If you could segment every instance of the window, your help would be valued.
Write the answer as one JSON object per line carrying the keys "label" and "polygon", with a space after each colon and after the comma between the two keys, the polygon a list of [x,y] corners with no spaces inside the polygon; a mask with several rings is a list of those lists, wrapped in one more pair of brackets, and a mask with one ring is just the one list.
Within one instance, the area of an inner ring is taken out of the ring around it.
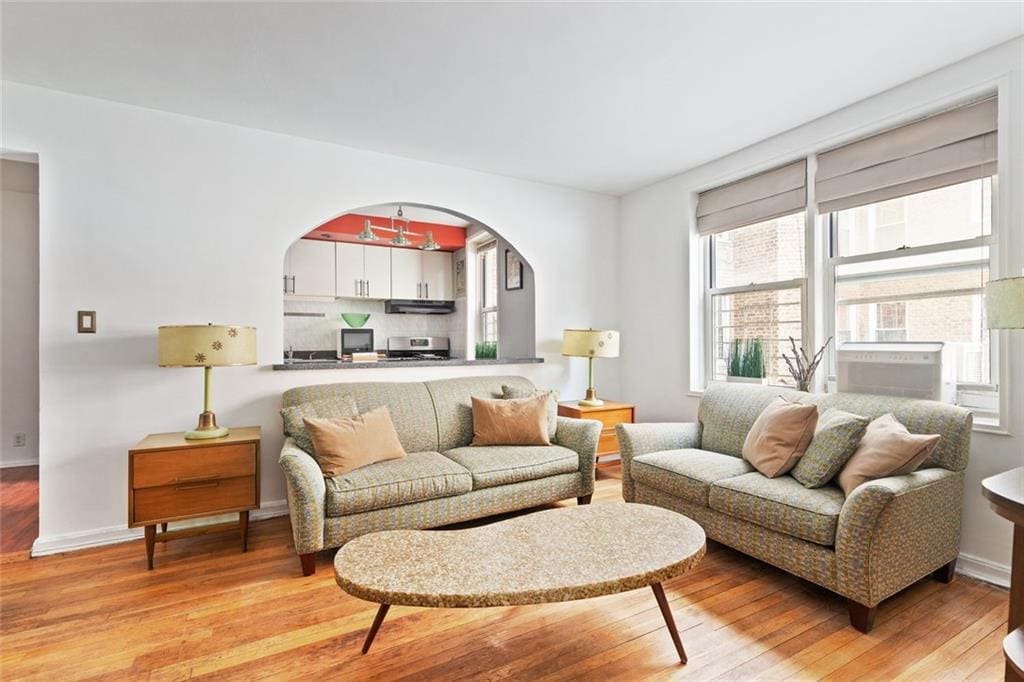
{"label": "window", "polygon": [[793,384],[781,355],[788,350],[790,336],[800,345],[803,334],[804,264],[805,242],[803,213],[797,213],[710,235],[710,284],[711,330],[713,341],[711,379],[725,381],[730,350],[735,339],[760,339],[764,344],[766,376],[771,384]]}
{"label": "window", "polygon": [[[991,233],[991,178],[984,178],[881,202],[835,212],[828,217],[835,240],[830,265],[835,283],[836,337],[848,341],[943,341],[951,350],[959,386],[977,389],[979,385],[994,391],[991,363],[991,344],[983,313],[983,289],[988,280]],[[898,223],[898,239],[895,232],[884,232]],[[893,209],[895,200],[901,208]]]}
{"label": "window", "polygon": [[498,343],[498,285],[499,279],[498,272],[497,243],[492,241],[481,248],[478,252],[481,276],[480,317],[479,341],[489,343]]}

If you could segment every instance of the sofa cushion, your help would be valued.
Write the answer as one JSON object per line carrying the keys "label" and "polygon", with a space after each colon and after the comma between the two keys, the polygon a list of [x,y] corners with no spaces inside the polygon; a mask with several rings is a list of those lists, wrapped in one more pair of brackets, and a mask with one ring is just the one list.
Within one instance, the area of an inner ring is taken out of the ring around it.
{"label": "sofa cushion", "polygon": [[788,473],[803,455],[812,439],[818,419],[817,405],[791,402],[780,396],[769,403],[755,421],[745,440],[743,448],[743,458],[750,462],[758,471],[771,479]]}
{"label": "sofa cushion", "polygon": [[450,459],[436,452],[411,453],[407,457],[374,463],[335,477],[326,479],[326,515],[330,517],[340,516],[468,493],[473,487],[470,473]]}
{"label": "sofa cushion", "polygon": [[527,391],[535,390],[534,384],[525,378],[512,376],[479,377],[462,377],[430,381],[423,384],[428,393],[436,415],[436,434],[439,445],[436,449],[442,453],[452,449],[469,446],[473,438],[473,422],[471,398],[476,397],[493,399],[502,397],[502,387],[506,385],[518,390]]}
{"label": "sofa cushion", "polygon": [[806,488],[789,475],[770,479],[756,472],[714,482],[710,490],[709,506],[715,510],[791,536],[826,546],[834,545],[838,520],[845,498],[841,490],[833,486],[811,489]]}
{"label": "sofa cushion", "polygon": [[502,398],[507,399],[514,399],[530,397],[539,393],[544,393],[550,397],[548,404],[548,433],[550,441],[554,441],[557,429],[557,413],[559,394],[557,390],[548,390],[534,389],[526,387],[515,387],[508,385],[502,385]]}
{"label": "sofa cushion", "polygon": [[550,476],[579,471],[579,455],[574,451],[561,446],[551,445],[547,446],[474,446],[457,448],[446,451],[444,455],[471,472],[474,490],[544,478]]}
{"label": "sofa cushion", "polygon": [[808,488],[822,487],[831,481],[850,458],[856,449],[868,424],[868,419],[836,408],[828,408],[820,417],[812,440],[804,454],[790,473],[795,479]]}
{"label": "sofa cushion", "polygon": [[347,394],[336,394],[326,398],[308,401],[284,407],[280,412],[283,422],[283,429],[285,436],[291,436],[298,447],[310,454],[314,454],[314,445],[304,422],[305,418],[347,418],[359,415],[358,408],[352,396]]}
{"label": "sofa cushion", "polygon": [[644,454],[633,459],[631,465],[632,477],[637,481],[655,489],[680,497],[689,501],[707,506],[710,487],[715,481],[741,475],[753,471],[753,467],[741,458],[698,449],[675,449]]}
{"label": "sofa cushion", "polygon": [[706,450],[742,457],[744,443],[751,428],[766,406],[779,396],[791,401],[812,402],[814,396],[781,387],[719,382],[711,382],[706,388],[698,410],[698,420],[701,425],[701,447]]}

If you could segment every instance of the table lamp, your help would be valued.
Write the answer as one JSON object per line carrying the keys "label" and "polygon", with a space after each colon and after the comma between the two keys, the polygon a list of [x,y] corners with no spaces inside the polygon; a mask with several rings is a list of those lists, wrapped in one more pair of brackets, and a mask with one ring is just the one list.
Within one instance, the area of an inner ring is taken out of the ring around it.
{"label": "table lamp", "polygon": [[567,329],[563,332],[562,355],[570,357],[587,357],[589,365],[588,370],[588,386],[585,399],[579,401],[580,405],[591,407],[603,405],[604,401],[597,398],[594,386],[594,358],[614,358],[619,356],[619,332],[610,330],[578,329]]}
{"label": "table lamp", "polygon": [[992,329],[1024,329],[1024,276],[992,280],[986,285],[985,293],[987,328]]}
{"label": "table lamp", "polygon": [[188,325],[162,326],[158,327],[159,353],[159,365],[166,367],[204,367],[204,407],[199,419],[197,428],[185,433],[185,439],[206,439],[224,437],[230,432],[227,428],[217,426],[215,416],[211,409],[211,386],[212,368],[216,366],[256,365],[256,331],[254,327],[226,325]]}

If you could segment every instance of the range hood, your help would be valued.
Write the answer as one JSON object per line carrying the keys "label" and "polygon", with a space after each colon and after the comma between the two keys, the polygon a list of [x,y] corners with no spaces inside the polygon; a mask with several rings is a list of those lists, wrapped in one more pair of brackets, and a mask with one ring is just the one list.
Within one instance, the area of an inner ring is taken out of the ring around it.
{"label": "range hood", "polygon": [[413,299],[390,299],[385,301],[385,313],[392,314],[449,314],[454,313],[455,309],[454,301],[448,301]]}

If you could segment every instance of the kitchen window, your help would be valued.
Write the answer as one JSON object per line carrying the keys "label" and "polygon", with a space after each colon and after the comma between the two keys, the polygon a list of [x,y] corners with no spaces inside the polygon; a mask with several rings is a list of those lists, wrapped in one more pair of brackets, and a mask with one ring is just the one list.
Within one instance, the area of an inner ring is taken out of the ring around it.
{"label": "kitchen window", "polygon": [[492,241],[480,248],[478,252],[481,276],[480,321],[479,340],[488,343],[498,343],[498,289],[499,281],[498,268],[497,245],[496,241]]}

